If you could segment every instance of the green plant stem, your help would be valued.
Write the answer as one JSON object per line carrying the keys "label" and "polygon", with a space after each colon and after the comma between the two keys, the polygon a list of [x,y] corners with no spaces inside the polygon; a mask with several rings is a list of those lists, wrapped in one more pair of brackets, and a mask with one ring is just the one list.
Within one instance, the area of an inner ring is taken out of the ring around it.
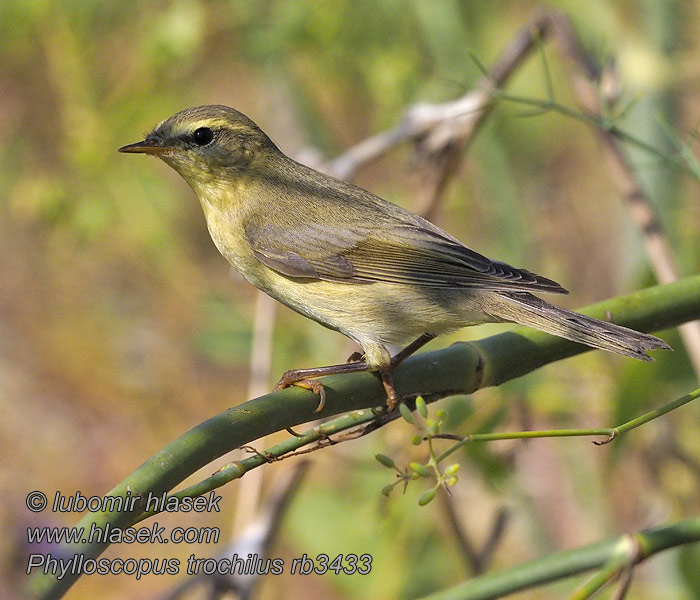
{"label": "green plant stem", "polygon": [[[345,415],[314,428],[297,437],[291,437],[243,460],[230,463],[202,481],[170,495],[178,498],[195,497],[207,493],[241,477],[246,473],[267,463],[275,461],[312,443],[320,442],[340,433],[371,422],[377,417],[370,409]],[[497,433],[471,434],[465,437],[434,460],[436,466],[455,451],[471,442],[554,437],[599,436],[606,436],[610,439],[615,436],[640,426],[693,400],[700,396],[700,388],[660,408],[613,428],[546,430]],[[153,509],[141,514],[134,523],[137,523],[160,512]],[[431,454],[434,454],[431,443]]]}
{"label": "green plant stem", "polygon": [[[385,393],[377,375],[370,373],[328,376],[322,380],[327,393],[326,408],[319,414],[314,412],[319,400],[312,392],[294,387],[262,396],[227,410],[195,427],[162,449],[111,490],[107,495],[141,497],[131,512],[107,513],[90,513],[79,522],[78,527],[123,528],[130,526],[143,511],[149,492],[158,495],[169,490],[212,460],[265,435],[317,418],[384,405]],[[393,374],[398,394],[404,397],[420,395],[438,398],[458,393],[469,394],[483,387],[496,385],[525,374],[543,365],[590,350],[585,346],[525,328],[517,329],[472,343],[458,343],[439,351],[420,354],[407,359]],[[594,305],[582,312],[600,318],[611,317],[614,322],[643,331],[663,329],[700,318],[700,274],[667,285],[654,287]],[[78,577],[79,573],[69,573],[59,580],[52,575],[39,574],[31,578],[29,586],[31,595],[43,599],[60,598]],[[87,558],[95,558],[107,547],[107,543],[94,541],[64,549],[68,554],[81,553]]]}
{"label": "green plant stem", "polygon": [[[620,548],[629,543],[630,536],[626,535],[573,550],[561,552],[528,562],[509,569],[471,579],[451,588],[426,596],[421,600],[487,600],[500,598],[513,593],[586,572],[590,570],[603,567],[610,561],[619,558]],[[633,537],[638,553],[635,559],[635,564],[651,556],[667,549],[686,544],[700,541],[700,518],[693,518],[670,525],[637,532]]]}
{"label": "green plant stem", "polygon": [[499,432],[476,434],[469,434],[456,444],[446,450],[437,459],[438,464],[460,448],[472,442],[556,437],[608,436],[606,442],[611,440],[618,435],[627,432],[653,420],[700,397],[700,388],[661,407],[613,428],[577,429],[546,430],[511,432]]}
{"label": "green plant stem", "polygon": [[[170,495],[179,498],[200,496],[242,477],[246,473],[267,463],[274,462],[279,459],[314,442],[322,442],[331,436],[371,422],[376,419],[376,415],[369,409],[361,411],[356,411],[332,420],[312,429],[297,437],[291,437],[245,459],[229,463],[207,478]],[[161,511],[150,510],[143,513],[136,519],[135,523],[142,521]]]}
{"label": "green plant stem", "polygon": [[627,432],[653,420],[699,397],[700,395],[700,388],[676,400],[661,407],[629,421],[624,424],[614,428],[610,432],[611,436]]}
{"label": "green plant stem", "polygon": [[618,550],[614,553],[608,561],[597,573],[574,592],[569,598],[569,600],[586,600],[590,598],[607,584],[618,576],[623,569],[627,568],[631,568],[635,561],[634,548],[634,540],[626,536],[621,538]]}

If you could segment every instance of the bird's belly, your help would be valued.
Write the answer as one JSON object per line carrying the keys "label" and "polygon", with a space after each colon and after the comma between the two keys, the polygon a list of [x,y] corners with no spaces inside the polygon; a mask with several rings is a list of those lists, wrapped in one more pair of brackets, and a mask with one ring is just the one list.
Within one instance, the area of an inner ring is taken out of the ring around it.
{"label": "bird's belly", "polygon": [[365,347],[366,343],[405,345],[424,333],[443,334],[471,324],[482,323],[492,319],[479,311],[469,311],[469,291],[461,290],[437,290],[433,288],[414,288],[406,285],[385,283],[353,284],[313,280],[307,281],[283,277],[273,272],[268,274],[265,281],[250,279],[253,284],[296,311],[326,326],[350,337]]}
{"label": "bird's belly", "polygon": [[207,218],[210,234],[221,254],[252,284],[295,311],[331,329],[341,332],[357,342],[365,351],[369,360],[377,364],[386,360],[386,345],[404,346],[424,333],[442,334],[470,325],[494,320],[481,311],[473,291],[462,289],[449,289],[380,282],[362,284],[292,278],[281,275],[262,263],[254,256],[247,240],[234,234],[241,228],[231,226],[236,214],[227,214],[215,220]]}

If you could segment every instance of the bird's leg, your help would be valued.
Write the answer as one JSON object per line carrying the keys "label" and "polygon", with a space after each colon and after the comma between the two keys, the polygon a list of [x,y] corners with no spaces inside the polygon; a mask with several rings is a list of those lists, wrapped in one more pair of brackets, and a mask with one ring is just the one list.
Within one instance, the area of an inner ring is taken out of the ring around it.
{"label": "bird's leg", "polygon": [[425,333],[392,357],[389,366],[377,369],[381,380],[387,394],[387,411],[392,412],[397,406],[399,399],[393,383],[392,372],[398,365],[424,345],[436,337],[435,334]]}
{"label": "bird's leg", "polygon": [[[293,385],[311,390],[321,398],[315,412],[319,412],[324,408],[326,400],[326,394],[323,384],[313,379],[327,375],[352,373],[376,369],[381,379],[384,388],[387,394],[387,408],[389,412],[393,411],[398,403],[398,396],[394,387],[392,376],[392,371],[408,357],[414,353],[424,345],[436,337],[434,334],[427,333],[422,335],[391,358],[388,366],[371,369],[364,360],[359,360],[342,364],[304,369],[290,370],[284,373],[282,377],[276,385],[273,391],[278,391]],[[358,353],[354,353],[349,360],[363,357]]]}
{"label": "bird's leg", "polygon": [[423,346],[435,338],[437,334],[425,333],[419,337],[391,358],[390,369],[393,369]]}
{"label": "bird's leg", "polygon": [[[392,375],[392,368],[390,367],[378,368],[378,373],[387,396],[386,405],[386,412],[390,413],[393,412],[398,404],[399,400],[396,390],[395,391]],[[382,407],[377,414],[381,414],[385,411]]]}

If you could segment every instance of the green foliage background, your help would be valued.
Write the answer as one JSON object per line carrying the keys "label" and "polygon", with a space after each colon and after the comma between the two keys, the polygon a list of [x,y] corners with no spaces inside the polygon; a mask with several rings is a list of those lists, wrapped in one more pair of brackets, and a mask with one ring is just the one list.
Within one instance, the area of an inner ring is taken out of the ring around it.
{"label": "green foliage background", "polygon": [[[469,50],[487,65],[537,9],[559,6],[571,16],[583,41],[602,60],[615,57],[624,84],[623,103],[637,100],[621,125],[658,148],[670,151],[669,125],[688,141],[700,115],[700,10],[690,0],[594,0],[590,2],[369,0],[328,2],[249,1],[173,2],[6,0],[0,4],[0,446],[4,458],[0,476],[5,493],[0,508],[2,578],[21,586],[26,524],[74,524],[78,515],[28,514],[23,501],[30,490],[100,495],[172,438],[207,417],[246,400],[254,288],[231,273],[209,239],[200,209],[186,184],[161,163],[115,153],[175,111],[196,104],[223,103],[247,113],[292,156],[313,148],[329,157],[372,134],[396,124],[406,108],[417,102],[443,102],[460,96],[480,77]],[[552,277],[573,291],[563,302],[572,308],[652,283],[641,240],[620,201],[592,130],[555,114],[523,118],[524,107],[503,103],[493,112],[446,193],[436,222],[481,252]],[[465,452],[454,500],[467,529],[481,541],[497,508],[506,506],[511,518],[493,565],[502,568],[553,551],[698,513],[700,468],[699,408],[690,405],[601,449],[579,439],[476,445]],[[411,427],[397,423],[380,436],[314,454],[314,468],[295,502],[273,554],[288,559],[303,554],[372,553],[375,567],[369,576],[282,577],[266,581],[259,597],[321,595],[331,598],[413,598],[460,581],[469,575],[439,501],[419,510],[420,481],[388,501],[378,493],[389,477],[371,458],[376,451],[390,454],[400,463],[423,458],[410,445]],[[676,351],[648,365],[594,351],[496,389],[445,402],[456,432],[612,425],[698,387],[676,333],[666,332]],[[700,255],[698,183],[636,152],[634,162],[660,212],[685,273],[696,273]],[[272,378],[288,368],[337,363],[354,350],[343,338],[280,308],[275,333]],[[634,598],[700,598],[696,549],[645,564],[633,585]],[[358,174],[359,184],[410,208],[419,178],[406,145]],[[79,581],[69,598],[146,597],[173,584],[169,577],[92,577]],[[517,73],[508,90],[541,99],[547,92],[541,59],[533,55]],[[218,526],[230,534],[236,484],[222,489],[224,512],[166,524]],[[218,548],[110,548],[109,556],[214,556]],[[558,101],[572,103],[564,62],[544,46]],[[491,326],[461,332],[434,345],[477,337],[503,328]],[[569,585],[527,593],[528,598],[559,598]]]}

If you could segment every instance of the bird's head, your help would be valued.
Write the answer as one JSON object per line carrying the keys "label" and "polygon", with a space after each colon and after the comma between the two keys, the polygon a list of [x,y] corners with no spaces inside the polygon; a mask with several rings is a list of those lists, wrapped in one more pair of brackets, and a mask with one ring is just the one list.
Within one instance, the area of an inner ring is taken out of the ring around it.
{"label": "bird's head", "polygon": [[186,109],[173,115],[156,126],[142,141],[122,147],[118,151],[126,153],[141,153],[157,156],[178,172],[194,188],[216,185],[236,180],[243,173],[261,167],[275,156],[279,155],[279,151],[265,133],[250,119],[234,109],[218,105],[207,105]]}

